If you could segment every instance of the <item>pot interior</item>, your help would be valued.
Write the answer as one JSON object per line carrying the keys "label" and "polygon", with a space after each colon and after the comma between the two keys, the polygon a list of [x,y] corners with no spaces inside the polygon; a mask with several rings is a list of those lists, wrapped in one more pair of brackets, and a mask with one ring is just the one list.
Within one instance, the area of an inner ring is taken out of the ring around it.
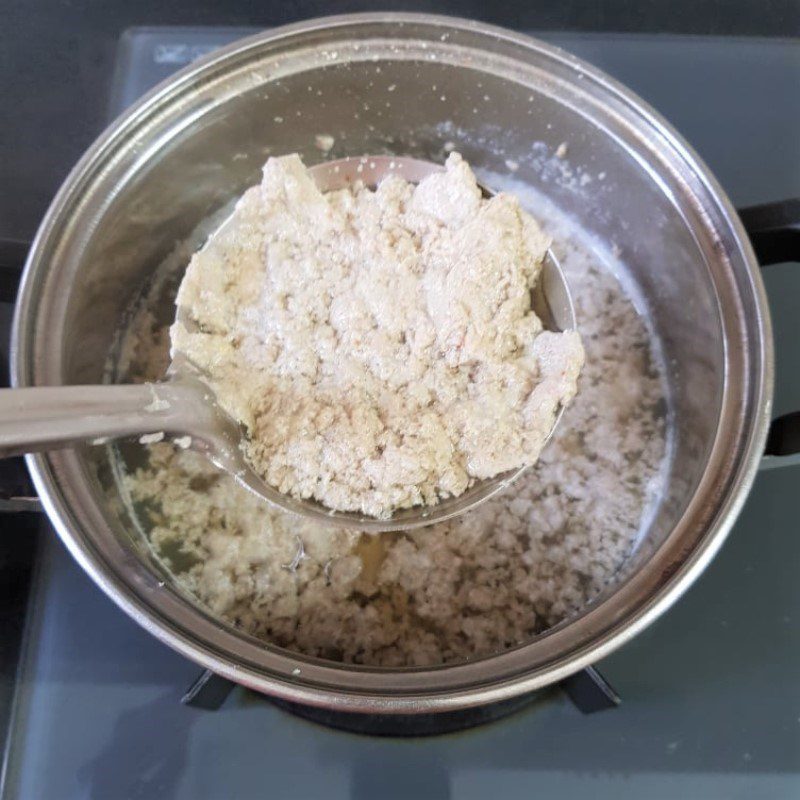
{"label": "pot interior", "polygon": [[[758,372],[743,321],[754,304],[747,265],[700,170],[661,124],[646,118],[610,82],[561,53],[520,39],[485,33],[471,25],[408,18],[401,27],[374,19],[299,29],[250,41],[178,78],[139,106],[98,145],[65,190],[32,259],[37,278],[29,290],[30,315],[20,329],[22,383],[94,383],[105,379],[110,355],[120,379],[118,334],[131,321],[132,306],[162,269],[179,270],[218,214],[258,179],[265,158],[297,151],[308,165],[328,158],[393,153],[440,161],[457,148],[487,184],[521,193],[533,214],[552,226],[557,251],[567,252],[578,238],[585,257],[573,259],[573,280],[592,267],[591,251],[603,270],[615,272],[650,338],[646,371],[662,389],[647,395],[655,437],[662,437],[663,461],[650,475],[634,545],[606,588],[549,634],[513,644],[514,658],[468,675],[452,668],[428,684],[433,692],[527,673],[554,678],[553,664],[598,640],[656,596],[669,575],[698,548],[717,511],[712,495],[699,496],[703,479],[716,470],[717,501],[740,455],[731,443],[723,469],[711,455],[727,413],[740,422],[758,394],[748,377]],[[213,654],[218,666],[244,664],[254,674],[285,681],[288,656],[224,625],[180,587],[144,539],[155,525],[146,508],[133,503],[121,475],[143,461],[140,445],[52,454],[44,461],[65,505],[70,507],[83,560],[112,575],[110,594],[124,594],[158,625],[176,628],[191,655]],[[419,692],[417,677],[365,679],[362,672],[329,664],[342,654],[334,649],[302,667],[311,685],[351,681],[353,691]],[[630,376],[609,359],[603,379],[624,399]],[[150,327],[169,322],[171,282],[166,279]],[[654,559],[666,551],[661,570],[652,571]],[[376,547],[362,543],[362,561]],[[734,375],[739,383],[731,400],[729,383]]]}

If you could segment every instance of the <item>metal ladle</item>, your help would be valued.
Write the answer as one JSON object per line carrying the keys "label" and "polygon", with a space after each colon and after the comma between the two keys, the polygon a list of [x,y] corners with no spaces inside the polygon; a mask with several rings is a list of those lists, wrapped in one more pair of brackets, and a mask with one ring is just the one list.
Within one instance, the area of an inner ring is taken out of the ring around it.
{"label": "metal ladle", "polygon": [[[297,499],[282,493],[263,481],[249,466],[240,447],[244,432],[241,425],[218,408],[211,390],[188,364],[179,358],[172,361],[166,381],[152,384],[38,387],[0,390],[0,457],[51,450],[83,442],[103,445],[107,440],[144,435],[153,441],[166,436],[203,453],[218,467],[232,475],[238,483],[280,509],[330,524],[373,532],[409,529],[443,521],[477,506],[513,482],[526,468],[516,469],[476,483],[461,496],[444,499],[432,506],[418,506],[398,511],[388,519],[378,519],[350,512],[334,511],[313,500]],[[340,189],[357,180],[372,187],[392,173],[414,183],[444,168],[440,165],[410,158],[377,156],[345,159],[318,164],[309,170],[322,192]],[[533,307],[547,330],[560,331],[575,327],[575,314],[567,284],[555,256],[548,250],[537,286],[533,292]],[[493,193],[481,186],[486,197]],[[562,415],[559,410],[553,429]]]}

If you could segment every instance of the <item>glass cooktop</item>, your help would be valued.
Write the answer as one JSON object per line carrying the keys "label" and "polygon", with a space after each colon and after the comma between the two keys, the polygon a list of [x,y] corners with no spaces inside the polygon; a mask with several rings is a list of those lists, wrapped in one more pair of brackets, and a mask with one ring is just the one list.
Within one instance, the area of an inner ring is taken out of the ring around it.
{"label": "glass cooktop", "polygon": [[[391,798],[580,797],[590,792],[594,798],[787,798],[800,796],[800,585],[797,579],[800,549],[795,520],[799,466],[762,472],[726,546],[702,578],[663,619],[598,666],[624,698],[620,708],[585,716],[560,692],[547,692],[523,710],[503,720],[463,733],[420,739],[374,738],[339,732],[302,720],[237,687],[216,712],[180,705],[181,697],[200,669],[158,642],[120,612],[72,561],[44,521],[27,621],[5,772],[4,796],[18,798],[283,798]],[[629,84],[676,125],[708,162],[736,204],[743,205],[800,195],[800,57],[796,43],[759,39],[542,34]],[[115,114],[166,75],[211,49],[251,31],[244,29],[157,28],[128,30],[120,44],[110,111]],[[776,414],[800,408],[800,353],[796,311],[800,274],[796,265],[772,267],[767,275],[778,349]]]}

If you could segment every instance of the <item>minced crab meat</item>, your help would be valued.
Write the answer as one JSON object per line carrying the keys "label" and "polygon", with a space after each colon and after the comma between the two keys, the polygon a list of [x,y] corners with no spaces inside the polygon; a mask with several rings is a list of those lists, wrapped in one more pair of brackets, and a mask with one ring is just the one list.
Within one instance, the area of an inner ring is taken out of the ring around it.
{"label": "minced crab meat", "polygon": [[391,175],[374,190],[359,184],[323,195],[297,155],[269,159],[261,184],[246,191],[231,217],[192,258],[177,297],[181,318],[171,328],[172,351],[184,353],[206,376],[223,408],[247,427],[245,454],[250,464],[269,484],[294,497],[312,498],[333,509],[386,517],[399,508],[432,504],[465,491],[476,481],[536,462],[560,408],[573,398],[584,356],[578,332],[549,333],[533,311],[531,295],[550,241],[513,195],[502,193],[485,200],[468,165],[457,153],[451,153],[444,170],[414,185]]}

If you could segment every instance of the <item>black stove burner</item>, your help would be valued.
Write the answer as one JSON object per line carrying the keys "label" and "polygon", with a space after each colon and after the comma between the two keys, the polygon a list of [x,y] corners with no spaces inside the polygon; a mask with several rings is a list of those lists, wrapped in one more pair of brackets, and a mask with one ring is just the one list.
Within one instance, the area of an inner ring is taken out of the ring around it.
{"label": "black stove burner", "polygon": [[391,737],[419,737],[448,734],[472,728],[502,719],[532,704],[539,696],[534,693],[487,705],[471,708],[427,714],[394,714],[390,715],[344,712],[304,705],[270,697],[269,702],[281,709],[309,721],[331,728],[361,735]]}
{"label": "black stove burner", "polygon": [[[282,710],[323,726],[352,733],[374,736],[413,737],[447,734],[472,728],[502,719],[529,706],[542,697],[540,692],[533,692],[518,697],[478,707],[437,713],[385,715],[347,712],[311,706],[264,695],[263,699]],[[559,686],[582,713],[591,713],[618,706],[621,699],[595,668],[589,667],[560,682]],[[207,710],[217,710],[238,685],[208,670],[198,677],[182,698],[184,704]]]}

